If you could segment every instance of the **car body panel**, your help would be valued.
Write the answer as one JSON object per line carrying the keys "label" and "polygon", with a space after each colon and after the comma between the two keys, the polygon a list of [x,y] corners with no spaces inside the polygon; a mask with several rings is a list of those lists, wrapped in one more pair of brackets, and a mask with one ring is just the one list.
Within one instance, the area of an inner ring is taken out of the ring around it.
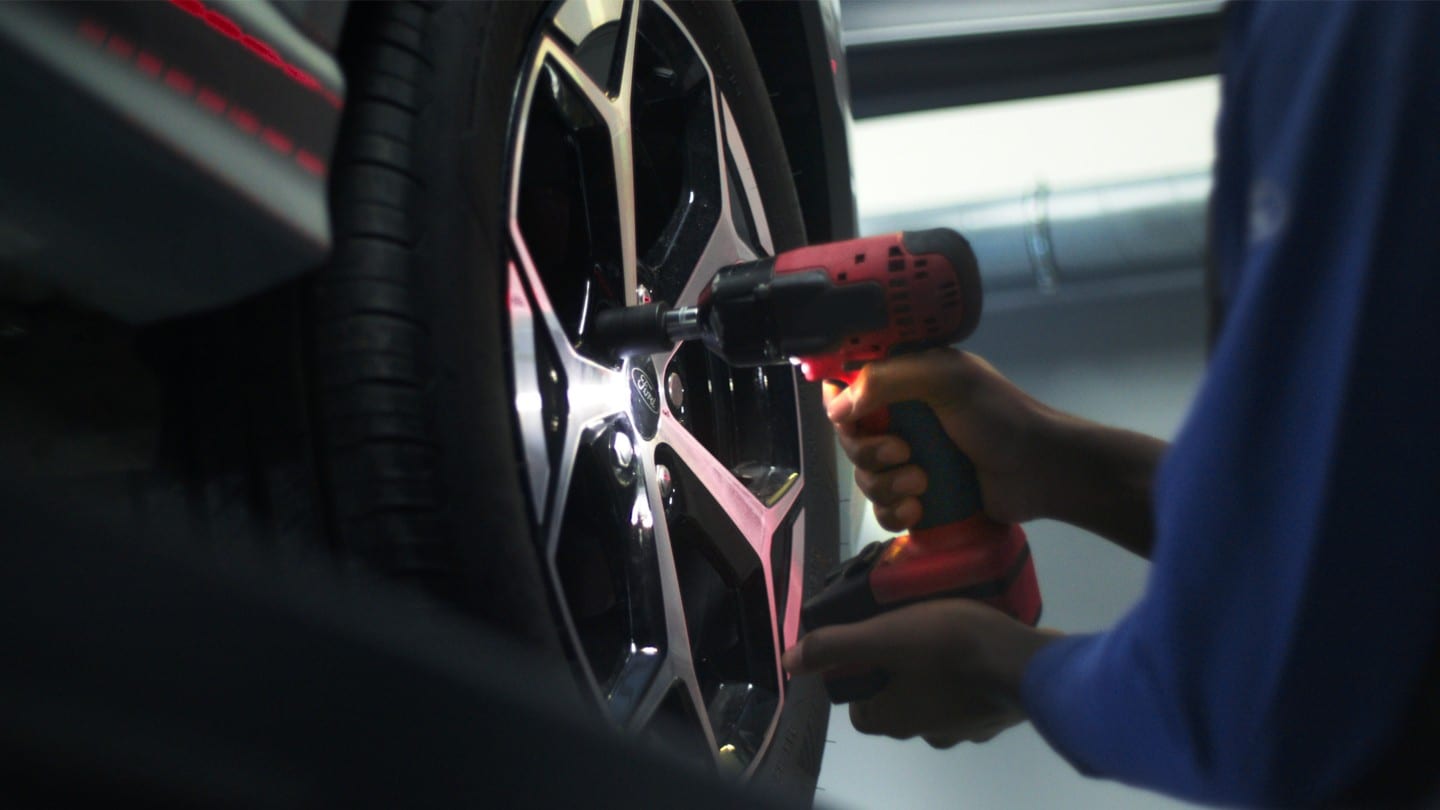
{"label": "car body panel", "polygon": [[[325,261],[331,242],[327,178],[346,91],[336,52],[348,3],[174,1],[166,3],[0,3],[0,90],[10,100],[18,122],[0,133],[0,300],[28,302],[58,297],[138,325],[219,308],[302,276]],[[740,9],[789,6],[765,35],[749,27],[767,82],[805,100],[806,115],[780,115],[812,241],[853,235],[856,222],[848,155],[848,114],[837,6],[828,4],[741,3]]]}
{"label": "car body panel", "polygon": [[344,84],[336,59],[300,33],[287,18],[261,3],[192,3],[0,3],[0,89],[18,114],[0,136],[0,287],[25,286],[39,296],[58,294],[133,322],[146,322],[221,306],[302,274],[322,262],[331,244],[326,175],[343,105]]}

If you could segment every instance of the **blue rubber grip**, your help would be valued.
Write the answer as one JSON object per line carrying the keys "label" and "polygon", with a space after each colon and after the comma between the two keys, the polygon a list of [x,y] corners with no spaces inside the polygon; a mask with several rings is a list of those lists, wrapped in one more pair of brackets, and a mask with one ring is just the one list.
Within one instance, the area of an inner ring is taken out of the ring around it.
{"label": "blue rubber grip", "polygon": [[924,529],[965,520],[982,509],[981,494],[974,464],[951,440],[932,409],[921,401],[908,401],[889,406],[889,431],[903,438],[911,448],[909,463],[917,464],[927,473],[928,485],[920,499],[923,511],[921,521],[913,528]]}

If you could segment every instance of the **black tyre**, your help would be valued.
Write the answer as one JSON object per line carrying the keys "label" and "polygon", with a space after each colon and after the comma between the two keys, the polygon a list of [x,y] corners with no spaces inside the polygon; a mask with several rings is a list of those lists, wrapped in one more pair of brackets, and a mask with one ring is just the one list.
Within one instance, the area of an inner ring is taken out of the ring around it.
{"label": "black tyre", "polygon": [[[314,536],[355,564],[419,586],[471,614],[572,663],[580,690],[615,723],[770,786],[809,797],[816,782],[829,708],[818,682],[786,680],[778,651],[797,634],[799,603],[834,563],[838,537],[833,448],[822,420],[818,393],[789,369],[730,369],[695,344],[623,365],[590,350],[585,329],[595,311],[652,298],[691,303],[718,266],[802,244],[804,237],[794,185],[764,83],[730,4],[571,3],[357,3],[347,24],[342,56],[349,83],[346,115],[332,173],[333,261],[311,283],[298,310],[282,292],[238,315],[184,327],[224,343],[284,345],[297,322],[299,368],[247,362],[237,396],[196,397],[197,377],[173,374],[190,426],[170,431],[189,445],[186,476],[204,478],[199,507],[248,499],[208,497],[217,480],[264,491],[262,530],[315,504]],[[312,425],[302,449],[289,438],[241,448],[247,428],[297,424],[298,413]],[[209,414],[257,407],[275,417],[221,426]],[[244,474],[206,477],[198,466],[234,457]],[[266,374],[303,391],[304,407],[281,407],[288,397]],[[219,386],[233,370],[205,377]]]}

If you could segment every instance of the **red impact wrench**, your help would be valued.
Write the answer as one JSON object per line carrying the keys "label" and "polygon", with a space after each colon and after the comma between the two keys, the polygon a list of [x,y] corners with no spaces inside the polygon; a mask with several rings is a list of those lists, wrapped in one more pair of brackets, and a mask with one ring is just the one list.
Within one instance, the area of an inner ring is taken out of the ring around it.
{"label": "red impact wrench", "polygon": [[[979,322],[982,298],[977,262],[967,240],[951,229],[931,229],[811,246],[720,269],[695,308],[671,309],[663,303],[598,312],[593,337],[619,355],[660,352],[682,339],[698,339],[733,366],[756,366],[795,361],[808,381],[829,380],[851,385],[867,363],[898,354],[951,345],[967,338]],[[929,484],[921,499],[922,517],[910,534],[871,544],[828,575],[826,587],[802,605],[802,622],[807,629],[857,621],[927,599],[958,597],[985,602],[1032,626],[1040,619],[1041,599],[1025,533],[1019,526],[994,522],[983,511],[982,495],[973,464],[949,439],[931,408],[912,400],[861,420],[862,431],[896,433],[911,445],[910,461],[925,470]],[[826,674],[826,686],[833,703],[867,698],[882,689],[889,675],[878,671]]]}

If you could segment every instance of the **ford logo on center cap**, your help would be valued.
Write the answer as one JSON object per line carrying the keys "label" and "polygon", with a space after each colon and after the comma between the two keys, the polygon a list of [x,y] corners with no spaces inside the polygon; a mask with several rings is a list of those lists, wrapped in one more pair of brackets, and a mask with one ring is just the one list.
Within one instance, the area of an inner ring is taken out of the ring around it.
{"label": "ford logo on center cap", "polygon": [[658,387],[653,369],[653,362],[647,358],[642,364],[631,367],[630,374],[632,397],[632,412],[638,430],[645,439],[653,437],[657,428],[660,405]]}
{"label": "ford logo on center cap", "polygon": [[655,383],[644,368],[636,367],[631,370],[631,381],[637,395],[644,405],[652,412],[658,415],[659,411],[659,402]]}

